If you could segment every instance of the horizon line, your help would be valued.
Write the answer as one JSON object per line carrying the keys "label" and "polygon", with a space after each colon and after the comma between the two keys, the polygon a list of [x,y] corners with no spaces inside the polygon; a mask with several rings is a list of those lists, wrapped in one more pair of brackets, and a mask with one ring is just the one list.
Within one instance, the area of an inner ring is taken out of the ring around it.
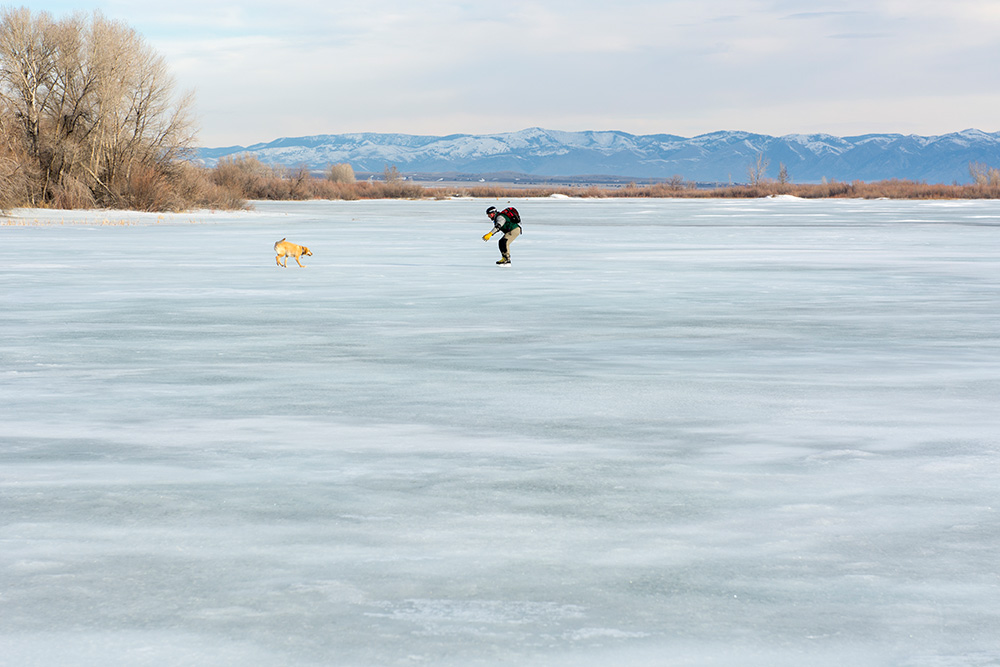
{"label": "horizon line", "polygon": [[336,132],[302,135],[285,135],[266,141],[259,141],[247,145],[237,144],[222,146],[197,145],[198,148],[224,149],[237,148],[249,148],[265,145],[286,139],[310,139],[335,136],[369,135],[386,136],[398,136],[422,138],[481,137],[512,135],[533,131],[552,132],[567,134],[617,134],[635,137],[646,137],[665,136],[688,140],[696,139],[717,134],[744,134],[750,136],[780,138],[800,136],[811,137],[831,137],[841,139],[849,139],[873,136],[893,136],[904,137],[937,138],[972,132],[977,132],[990,136],[1000,135],[1000,132],[991,132],[972,127],[940,134],[925,134],[894,132],[874,132],[858,134],[840,135],[823,132],[793,132],[779,135],[756,132],[748,130],[717,130],[691,136],[678,135],[667,132],[658,133],[638,134],[622,130],[562,130],[532,126],[520,130],[480,133],[418,134],[413,133],[368,131]]}

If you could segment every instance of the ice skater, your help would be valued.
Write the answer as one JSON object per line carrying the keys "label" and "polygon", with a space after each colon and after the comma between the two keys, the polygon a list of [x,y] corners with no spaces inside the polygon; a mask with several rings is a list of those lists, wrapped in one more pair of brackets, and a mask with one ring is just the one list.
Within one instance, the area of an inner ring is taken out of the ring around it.
{"label": "ice skater", "polygon": [[502,265],[511,265],[509,246],[521,233],[519,212],[512,206],[498,212],[495,206],[490,206],[485,213],[494,223],[494,229],[483,236],[483,241],[488,241],[496,232],[502,232],[503,235],[499,242],[499,247],[502,257],[495,264]]}

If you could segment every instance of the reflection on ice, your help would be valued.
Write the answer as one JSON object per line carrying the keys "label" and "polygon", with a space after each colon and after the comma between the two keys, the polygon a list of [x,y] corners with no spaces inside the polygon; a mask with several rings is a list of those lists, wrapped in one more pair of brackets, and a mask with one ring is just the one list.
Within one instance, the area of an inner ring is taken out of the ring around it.
{"label": "reflection on ice", "polygon": [[[1000,205],[995,202],[725,201],[578,201],[519,201],[525,227],[507,271],[494,266],[496,247],[482,243],[484,201],[260,203],[252,213],[171,216],[23,211],[3,231],[0,396],[6,411],[0,451],[0,653],[10,664],[537,665],[875,665],[992,664],[1000,659],[1000,605],[995,598],[1000,374]],[[285,236],[314,250],[307,268],[274,268],[271,245]],[[110,215],[132,224],[102,225]]]}

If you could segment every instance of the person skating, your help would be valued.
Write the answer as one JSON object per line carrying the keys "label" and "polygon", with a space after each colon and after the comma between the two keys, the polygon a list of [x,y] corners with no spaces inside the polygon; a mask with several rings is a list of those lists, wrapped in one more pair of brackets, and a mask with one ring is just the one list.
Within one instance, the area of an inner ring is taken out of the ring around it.
{"label": "person skating", "polygon": [[509,245],[521,234],[520,215],[514,207],[510,207],[498,212],[495,206],[490,206],[486,212],[490,220],[494,222],[494,229],[483,236],[483,241],[488,241],[497,232],[504,233],[499,242],[499,249],[502,256],[500,260],[495,263],[499,265],[507,265],[511,264]]}

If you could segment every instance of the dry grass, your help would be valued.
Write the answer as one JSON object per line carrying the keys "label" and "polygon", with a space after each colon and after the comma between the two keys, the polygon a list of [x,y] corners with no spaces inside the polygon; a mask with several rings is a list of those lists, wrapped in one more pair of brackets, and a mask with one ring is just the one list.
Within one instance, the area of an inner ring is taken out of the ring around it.
{"label": "dry grass", "polygon": [[966,185],[929,184],[910,180],[891,180],[872,182],[855,181],[851,183],[793,184],[765,181],[755,185],[736,185],[713,188],[697,188],[690,184],[671,181],[650,185],[629,184],[622,187],[506,187],[498,185],[440,186],[424,185],[398,179],[388,181],[338,181],[310,176],[302,167],[291,172],[263,166],[251,158],[223,164],[213,170],[202,170],[209,180],[233,199],[228,205],[220,202],[212,207],[237,209],[246,199],[293,200],[437,199],[460,197],[495,199],[516,199],[546,197],[557,195],[579,198],[755,198],[786,195],[807,199],[837,198],[894,199],[1000,199],[1000,180],[986,180]]}
{"label": "dry grass", "polygon": [[643,185],[630,184],[619,188],[602,188],[595,186],[576,188],[537,188],[533,189],[474,186],[449,190],[430,189],[431,192],[444,192],[450,196],[464,196],[503,199],[563,195],[581,198],[759,198],[785,195],[808,199],[834,198],[893,199],[1000,199],[1000,182],[979,183],[966,185],[929,184],[905,180],[886,180],[888,181],[843,183],[836,182],[794,185],[775,182],[764,182],[757,185],[736,185],[713,188],[678,187],[674,184],[666,183]]}
{"label": "dry grass", "polygon": [[[978,173],[986,174],[967,185],[930,184],[908,180],[891,180],[872,182],[793,184],[764,180],[755,185],[736,185],[713,188],[699,188],[678,178],[651,185],[628,184],[622,187],[506,187],[499,185],[440,186],[419,184],[399,178],[386,181],[352,181],[346,173],[336,178],[312,176],[304,166],[293,169],[268,166],[250,155],[223,159],[216,168],[208,169],[180,161],[166,169],[161,165],[134,168],[126,178],[115,184],[116,198],[129,208],[145,211],[179,211],[195,209],[237,210],[248,207],[247,200],[300,200],[437,199],[461,197],[493,199],[522,199],[559,195],[577,198],[754,198],[785,195],[808,199],[834,198],[893,199],[1000,199],[1000,179],[996,171],[980,166]],[[0,192],[0,206],[10,208],[34,205],[27,195],[34,190],[24,182],[32,176],[30,170],[17,169],[13,154],[0,157]],[[54,197],[44,206],[67,209],[99,208],[103,203],[85,183],[65,175],[51,189]]]}

